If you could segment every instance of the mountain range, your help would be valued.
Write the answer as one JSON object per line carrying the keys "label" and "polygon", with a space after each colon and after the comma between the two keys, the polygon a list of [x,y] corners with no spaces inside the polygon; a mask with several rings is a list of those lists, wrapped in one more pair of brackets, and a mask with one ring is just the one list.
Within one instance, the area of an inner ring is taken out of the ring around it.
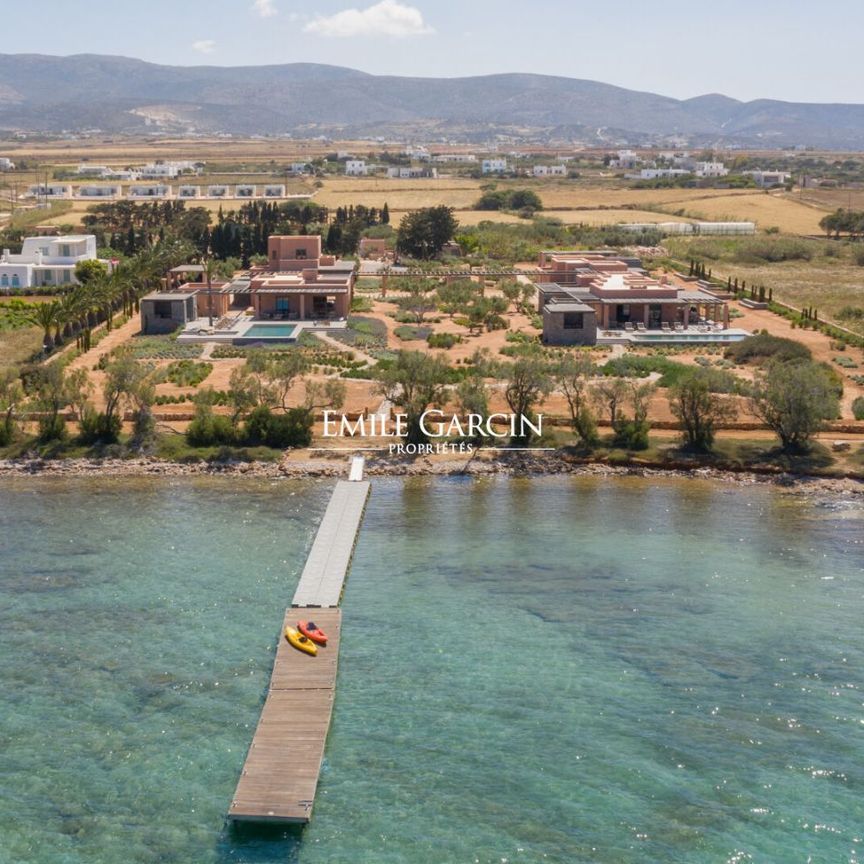
{"label": "mountain range", "polygon": [[716,93],[682,100],[587,80],[531,74],[503,74],[458,78],[423,78],[373,75],[346,68],[310,63],[236,67],[158,65],[129,58],[88,54],[63,57],[32,54],[0,54],[0,129],[50,133],[98,128],[110,133],[161,131],[173,133],[201,133],[325,135],[348,137],[400,135],[431,140],[442,137],[481,141],[502,133],[538,141],[578,141],[601,146],[660,143],[679,139],[691,145],[769,147],[807,146],[830,149],[864,149],[864,105],[797,103],[765,99],[743,102]]}

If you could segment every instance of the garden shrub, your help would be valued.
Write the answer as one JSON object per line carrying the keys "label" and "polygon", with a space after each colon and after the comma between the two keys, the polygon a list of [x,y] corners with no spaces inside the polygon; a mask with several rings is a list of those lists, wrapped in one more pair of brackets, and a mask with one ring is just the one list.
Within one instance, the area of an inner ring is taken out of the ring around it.
{"label": "garden shrub", "polygon": [[195,417],[187,429],[186,436],[188,443],[193,446],[200,447],[219,445],[230,445],[235,443],[237,437],[235,428],[228,417],[214,414],[211,406],[207,404],[199,404],[196,408]]}
{"label": "garden shrub", "polygon": [[120,417],[115,414],[109,416],[102,412],[97,412],[91,408],[84,411],[79,424],[80,429],[79,440],[83,443],[88,444],[101,443],[108,444],[117,442],[122,426]]}
{"label": "garden shrub", "polygon": [[184,359],[173,363],[166,370],[166,380],[180,387],[195,387],[202,383],[210,374],[214,368],[211,362],[198,362],[188,359]]}
{"label": "garden shrub", "polygon": [[463,341],[461,335],[449,333],[430,333],[427,339],[427,343],[430,348],[444,349],[448,349]]}
{"label": "garden shrub", "polygon": [[752,360],[758,363],[774,360],[781,362],[810,360],[812,356],[810,350],[803,344],[793,340],[775,336],[765,333],[761,333],[746,338],[729,346],[725,352],[725,357],[741,364]]}
{"label": "garden shrub", "polygon": [[259,406],[250,414],[245,427],[244,442],[252,446],[264,445],[276,449],[283,449],[310,446],[312,439],[313,413],[305,408],[293,408],[284,413],[274,413],[266,406]]}

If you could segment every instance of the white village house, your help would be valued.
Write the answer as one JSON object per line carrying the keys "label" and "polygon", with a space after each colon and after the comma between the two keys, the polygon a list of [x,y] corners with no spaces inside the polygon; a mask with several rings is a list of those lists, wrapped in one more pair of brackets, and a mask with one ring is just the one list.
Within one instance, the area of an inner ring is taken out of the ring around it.
{"label": "white village house", "polygon": [[350,159],[345,162],[345,172],[346,176],[366,176],[368,173],[368,169],[365,160],[356,160]]}
{"label": "white village house", "polygon": [[0,256],[0,291],[15,288],[27,288],[49,286],[59,286],[76,284],[75,267],[78,262],[86,260],[97,260],[96,239],[95,235],[66,235],[57,237],[45,236],[24,238],[21,254],[13,254],[5,248]]}
{"label": "white village house", "polygon": [[567,177],[567,167],[563,164],[559,164],[557,165],[534,165],[532,171],[534,177],[547,177],[552,176]]}
{"label": "white village house", "polygon": [[502,158],[492,158],[482,160],[481,168],[482,174],[505,173],[509,170],[509,166],[507,160]]}

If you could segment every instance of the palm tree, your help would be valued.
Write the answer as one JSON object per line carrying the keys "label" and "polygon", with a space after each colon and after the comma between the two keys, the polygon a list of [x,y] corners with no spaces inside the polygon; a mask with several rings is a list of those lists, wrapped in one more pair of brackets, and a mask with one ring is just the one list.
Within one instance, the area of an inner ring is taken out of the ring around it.
{"label": "palm tree", "polygon": [[208,300],[208,315],[209,325],[212,329],[213,323],[213,306],[212,279],[215,272],[215,261],[211,258],[202,258],[203,274],[206,280]]}
{"label": "palm tree", "polygon": [[76,285],[61,297],[60,302],[61,309],[66,336],[76,334],[82,329],[86,322],[86,314],[89,302],[89,291],[85,285]]}
{"label": "palm tree", "polygon": [[33,325],[43,328],[43,348],[47,354],[54,348],[55,340],[52,332],[58,325],[62,325],[63,317],[62,305],[60,301],[55,300],[47,302],[34,304],[26,316]]}
{"label": "palm tree", "polygon": [[113,314],[114,303],[116,299],[116,291],[115,286],[111,281],[109,276],[98,280],[94,280],[90,283],[91,291],[91,298],[94,308],[98,311],[98,315],[105,319],[106,329],[110,333]]}
{"label": "palm tree", "polygon": [[213,277],[220,274],[220,270],[225,264],[212,258],[202,258],[202,262],[203,272],[206,279],[208,299],[208,310],[209,326],[213,328],[213,318],[214,312],[212,283]]}

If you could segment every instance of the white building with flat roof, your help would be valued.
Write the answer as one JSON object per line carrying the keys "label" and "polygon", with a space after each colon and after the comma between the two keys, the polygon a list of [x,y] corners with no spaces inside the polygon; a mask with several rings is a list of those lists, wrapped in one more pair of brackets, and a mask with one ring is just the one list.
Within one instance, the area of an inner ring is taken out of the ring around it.
{"label": "white building with flat roof", "polygon": [[164,162],[163,161],[146,164],[139,169],[139,173],[142,179],[161,178],[166,178],[173,179],[185,172],[196,173],[200,173],[197,163],[190,161],[174,161]]}
{"label": "white building with flat roof", "polygon": [[639,174],[625,175],[630,179],[648,180],[657,179],[667,179],[684,176],[693,174],[692,172],[685,169],[671,168],[642,168]]}
{"label": "white building with flat roof", "polygon": [[438,174],[436,167],[389,166],[387,170],[387,177],[393,179],[426,178],[437,178]]}
{"label": "white building with flat roof", "polygon": [[633,168],[644,161],[635,151],[627,149],[617,151],[617,156],[609,161],[609,166],[615,168]]}
{"label": "white building with flat roof", "polygon": [[163,184],[144,184],[140,185],[133,185],[128,188],[128,197],[133,198],[156,199],[166,198],[170,196],[171,192],[171,187]]}
{"label": "white building with flat roof", "polygon": [[746,176],[751,176],[758,187],[767,188],[784,185],[790,181],[792,176],[789,172],[772,170],[755,170],[742,172]]}
{"label": "white building with flat roof", "polygon": [[366,176],[368,173],[368,168],[365,160],[348,159],[345,163],[345,176]]}
{"label": "white building with flat roof", "polygon": [[710,162],[706,161],[696,161],[694,172],[697,177],[704,178],[719,178],[727,176],[730,170],[725,167],[724,163],[715,161]]}
{"label": "white building with flat roof", "polygon": [[51,287],[76,284],[75,267],[78,262],[97,259],[95,235],[32,236],[24,239],[21,254],[13,254],[5,248],[0,256],[0,291],[16,288]]}
{"label": "white building with flat roof", "polygon": [[110,199],[122,197],[122,187],[119,185],[106,184],[104,185],[81,185],[76,188],[74,192],[75,197],[82,198],[106,198]]}
{"label": "white building with flat roof", "polygon": [[476,154],[466,154],[444,153],[442,154],[438,154],[432,157],[432,161],[438,163],[450,163],[469,164],[476,163],[478,160]]}
{"label": "white building with flat roof", "polygon": [[481,170],[483,174],[505,173],[509,170],[509,166],[507,160],[502,158],[494,158],[490,159],[484,159],[481,164]]}
{"label": "white building with flat roof", "polygon": [[558,165],[534,165],[532,171],[534,177],[548,177],[552,176],[565,177],[567,176],[567,169],[565,165],[562,164]]}
{"label": "white building with flat roof", "polygon": [[6,157],[0,157],[0,171],[9,171],[15,169],[15,163]]}
{"label": "white building with flat roof", "polygon": [[64,199],[72,197],[72,187],[68,184],[47,183],[49,184],[37,184],[29,187],[27,193],[27,197],[58,199]]}

